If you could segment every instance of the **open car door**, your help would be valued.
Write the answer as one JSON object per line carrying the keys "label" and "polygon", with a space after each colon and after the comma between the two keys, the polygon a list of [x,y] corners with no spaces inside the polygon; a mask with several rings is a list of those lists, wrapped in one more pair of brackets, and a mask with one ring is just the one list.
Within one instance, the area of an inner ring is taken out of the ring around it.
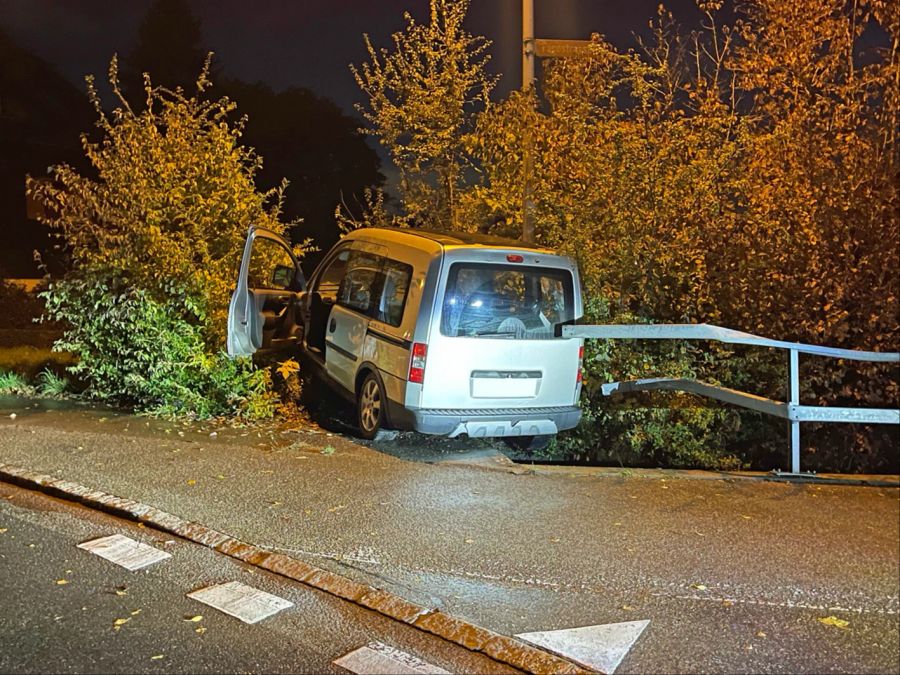
{"label": "open car door", "polygon": [[230,301],[227,328],[227,351],[230,357],[248,356],[261,351],[273,351],[290,348],[299,344],[302,334],[302,323],[300,319],[300,301],[306,285],[300,266],[287,241],[272,231],[251,226],[245,244],[235,289]]}

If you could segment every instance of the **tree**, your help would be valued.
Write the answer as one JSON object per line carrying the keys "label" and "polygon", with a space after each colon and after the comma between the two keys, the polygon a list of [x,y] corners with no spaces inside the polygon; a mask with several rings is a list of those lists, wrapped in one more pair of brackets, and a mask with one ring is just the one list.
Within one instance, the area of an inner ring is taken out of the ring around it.
{"label": "tree", "polygon": [[[597,322],[712,322],[777,338],[845,347],[896,351],[900,346],[900,208],[897,131],[900,118],[900,13],[896,3],[837,0],[753,0],[733,27],[717,23],[718,1],[700,3],[706,17],[701,29],[685,35],[662,8],[648,43],[624,52],[595,35],[587,58],[550,60],[539,92],[515,92],[476,115],[474,132],[462,137],[478,172],[457,206],[498,234],[515,235],[520,230],[525,129],[530,129],[537,241],[578,258],[587,301],[587,320]],[[737,461],[724,455],[721,448],[746,441],[754,454],[745,460],[770,464],[755,421],[740,426],[734,413],[675,394],[676,408],[664,413],[656,405],[613,407],[589,383],[649,376],[695,377],[777,398],[784,396],[785,367],[766,354],[709,347],[589,343],[587,354],[586,422],[569,446],[604,459],[713,465]],[[809,362],[804,364],[805,399],[851,406],[897,404],[898,385],[885,368]],[[841,452],[835,452],[835,432],[805,435],[820,468],[896,470],[896,444],[881,430],[866,434],[844,426]],[[406,151],[400,133],[416,105],[384,115],[399,131],[381,136],[399,154]],[[409,162],[407,180],[425,179],[422,168]],[[878,34],[886,36],[875,49],[864,50]]]}
{"label": "tree", "polygon": [[99,271],[121,278],[160,297],[190,297],[202,308],[213,347],[222,345],[224,318],[234,274],[249,224],[257,224],[281,233],[287,226],[280,221],[282,185],[262,194],[253,183],[263,161],[251,148],[241,145],[242,121],[232,127],[228,121],[237,106],[227,99],[207,101],[200,98],[210,85],[207,67],[202,70],[192,97],[148,84],[145,94],[148,106],[138,113],[132,109],[120,91],[115,57],[110,65],[109,81],[120,105],[110,114],[104,112],[92,78],[88,78],[89,92],[103,137],[98,143],[82,137],[84,150],[98,178],[86,177],[64,163],[53,168],[54,184],[29,181],[29,190],[49,214],[45,221],[59,234],[71,258],[73,269],[81,274]]}
{"label": "tree", "polygon": [[357,107],[370,125],[367,130],[385,146],[400,172],[400,189],[405,213],[414,224],[458,228],[458,192],[463,184],[466,165],[463,139],[479,109],[488,105],[495,79],[486,73],[488,40],[468,34],[462,26],[469,0],[430,0],[430,22],[420,25],[406,12],[406,29],[393,35],[393,50],[377,49],[364,37],[370,60],[359,67],[350,66],[355,79],[368,98],[368,106]]}
{"label": "tree", "polygon": [[380,172],[378,155],[367,145],[357,119],[344,114],[338,106],[306,89],[294,86],[277,93],[263,83],[249,84],[234,80],[226,80],[219,89],[237,103],[248,118],[242,138],[266,159],[256,177],[257,185],[274,187],[283,177],[289,181],[283,204],[284,215],[290,220],[303,219],[302,232],[291,232],[297,242],[310,236],[323,254],[338,240],[340,234],[334,219],[335,206],[341,204],[357,218],[361,215],[366,190],[379,187],[384,179]]}
{"label": "tree", "polygon": [[44,176],[50,164],[61,161],[78,162],[80,154],[78,135],[90,126],[93,118],[89,101],[49,64],[17,45],[0,28],[0,212],[3,216],[0,232],[0,275],[35,276],[39,269],[33,259],[33,251],[39,250],[48,262],[52,256],[47,255],[50,248],[49,232],[28,219],[26,214],[25,175]]}
{"label": "tree", "polygon": [[200,20],[192,12],[187,0],[155,0],[142,19],[138,29],[138,41],[133,50],[124,58],[122,66],[122,88],[131,102],[136,105],[145,92],[143,73],[152,73],[155,85],[175,90],[178,86],[184,91],[189,91],[194,87],[195,74],[201,71],[207,56],[207,50],[203,48]]}
{"label": "tree", "polygon": [[210,85],[207,60],[191,96],[146,82],[146,108],[135,113],[120,90],[116,58],[110,64],[109,81],[119,105],[109,115],[103,109],[92,78],[88,78],[89,97],[96,110],[101,139],[95,143],[84,135],[81,142],[94,176],[84,175],[66,163],[52,167],[52,182],[28,181],[29,194],[44,207],[44,222],[56,232],[70,257],[70,272],[64,280],[54,282],[45,297],[50,315],[69,324],[59,348],[75,352],[80,359],[70,370],[87,380],[92,395],[133,403],[145,408],[205,416],[235,412],[256,416],[272,413],[271,397],[266,393],[266,373],[254,370],[249,362],[230,362],[222,352],[227,307],[248,226],[254,223],[282,233],[289,225],[280,221],[281,187],[262,193],[253,184],[262,158],[240,142],[243,124],[228,122],[236,107],[227,99],[208,101],[204,95]]}

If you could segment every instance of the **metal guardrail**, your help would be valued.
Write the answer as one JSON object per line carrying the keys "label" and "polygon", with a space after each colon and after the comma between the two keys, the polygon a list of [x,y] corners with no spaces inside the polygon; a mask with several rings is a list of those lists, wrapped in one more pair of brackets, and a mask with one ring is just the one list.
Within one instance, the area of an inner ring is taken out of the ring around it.
{"label": "metal guardrail", "polygon": [[789,420],[791,432],[791,474],[801,474],[800,451],[800,422],[832,422],[878,424],[900,424],[900,409],[884,408],[860,408],[805,406],[800,404],[799,353],[826,357],[871,362],[900,363],[900,353],[850,350],[774,340],[738,331],[707,324],[671,324],[651,325],[631,324],[627,325],[562,325],[557,330],[562,337],[599,339],[651,339],[702,340],[783,349],[790,352],[789,387],[789,400],[785,402],[770,399],[689,379],[653,378],[603,384],[601,390],[604,395],[641,390],[673,390],[689,392]]}

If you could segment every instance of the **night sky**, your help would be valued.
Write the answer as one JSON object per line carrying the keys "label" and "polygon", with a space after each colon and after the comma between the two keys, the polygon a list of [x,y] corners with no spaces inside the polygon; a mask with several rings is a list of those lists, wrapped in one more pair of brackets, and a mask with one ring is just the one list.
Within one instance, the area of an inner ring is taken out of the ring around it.
{"label": "night sky", "polygon": [[[27,138],[31,149],[0,158],[0,211],[8,215],[0,222],[0,275],[34,275],[37,271],[31,251],[48,251],[47,228],[25,218],[24,174],[41,175],[48,165],[75,159],[79,131],[89,131],[94,117],[85,95],[84,75],[93,74],[108,107],[115,105],[104,83],[111,55],[128,56],[136,46],[139,26],[153,0],[68,0],[0,0],[0,38],[5,34],[30,64],[36,56],[75,87],[64,93],[40,67],[32,73],[33,80],[15,79],[21,63],[0,64],[0,77],[6,68],[17,88],[4,104],[4,91],[0,90],[0,124],[4,124],[4,105],[26,102],[18,123],[66,133],[66,139]],[[429,21],[429,0],[254,0],[186,0],[200,23],[203,49],[215,51],[214,72],[223,86],[231,77],[244,82],[264,82],[277,92],[299,86],[335,102],[341,109],[359,119],[353,105],[364,100],[349,69],[349,64],[362,64],[367,57],[362,34],[368,33],[376,47],[391,47],[390,35],[404,27],[403,13],[408,9],[419,22]],[[647,33],[648,22],[657,15],[658,0],[535,0],[535,35],[539,38],[585,39],[597,31],[620,48],[634,47],[634,33]],[[490,70],[502,76],[493,95],[496,101],[521,84],[521,0],[471,0],[466,28],[492,41]],[[303,218],[316,242],[327,246],[337,234],[330,200],[327,214],[316,213],[313,202],[300,197],[298,175],[287,170],[277,176],[292,177],[286,215]],[[667,5],[687,30],[699,28],[701,16],[692,0],[671,0]],[[370,136],[366,141],[378,154],[388,193],[396,194],[397,172],[383,149]],[[0,137],[10,148],[26,136],[20,128],[0,128]],[[348,178],[343,174],[333,194],[343,194]],[[258,130],[263,122],[251,115],[249,128]],[[278,166],[270,147],[267,155],[270,167]],[[54,150],[67,144],[67,151]]]}
{"label": "night sky", "polygon": [[[191,7],[201,21],[205,47],[215,52],[222,74],[248,81],[264,81],[277,90],[298,84],[335,101],[349,112],[361,97],[347,65],[365,60],[362,33],[369,33],[377,46],[388,46],[391,33],[403,28],[403,12],[408,9],[420,22],[428,17],[428,0],[300,0],[293,2],[266,0],[190,0]],[[68,80],[82,89],[84,74],[93,73],[102,81],[112,53],[128,54],[136,39],[137,27],[151,0],[106,1],[0,0],[0,24],[15,42],[53,64]],[[644,31],[650,18],[655,16],[658,0],[535,0],[535,37],[584,39],[599,31],[619,47],[633,46],[632,33]],[[499,96],[520,84],[521,0],[471,0],[467,29],[492,40],[492,70],[504,74],[495,95]],[[692,28],[698,25],[699,14],[691,0],[678,0],[667,4],[681,23]]]}

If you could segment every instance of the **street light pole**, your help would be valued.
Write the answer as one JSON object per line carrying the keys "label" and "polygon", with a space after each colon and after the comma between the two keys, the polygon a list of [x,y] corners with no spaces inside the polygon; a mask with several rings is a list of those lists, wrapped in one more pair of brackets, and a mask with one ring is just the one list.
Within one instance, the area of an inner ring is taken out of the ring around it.
{"label": "street light pole", "polygon": [[[534,0],[522,0],[522,92],[527,96],[533,96],[535,58],[540,57],[567,58],[586,58],[590,56],[590,41],[580,40],[534,39]],[[533,164],[533,131],[532,126],[534,115],[527,115],[523,122],[523,170],[522,241],[529,243],[535,242],[535,205],[533,199],[532,175],[534,171]]]}
{"label": "street light pole", "polygon": [[522,0],[522,41],[523,45],[522,78],[522,90],[526,90],[533,85],[534,77],[534,61],[535,57],[534,48],[534,11],[533,0]]}
{"label": "street light pole", "polygon": [[[535,239],[535,207],[532,197],[532,190],[531,177],[533,170],[531,118],[526,118],[523,122],[524,126],[523,141],[523,171],[522,240],[528,243],[533,243]],[[527,97],[532,95],[531,89],[534,85],[534,63],[535,59],[534,26],[534,9],[533,0],[522,0],[522,91]]]}

